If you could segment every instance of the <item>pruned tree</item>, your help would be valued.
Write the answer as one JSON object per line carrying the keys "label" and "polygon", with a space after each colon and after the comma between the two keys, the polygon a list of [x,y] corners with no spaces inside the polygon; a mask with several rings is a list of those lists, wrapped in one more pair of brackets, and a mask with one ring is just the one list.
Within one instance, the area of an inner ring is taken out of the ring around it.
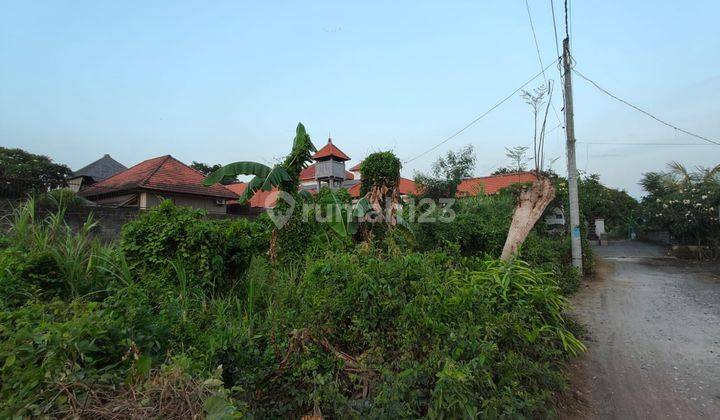
{"label": "pruned tree", "polygon": [[372,237],[373,226],[381,223],[392,228],[398,223],[397,212],[401,201],[399,189],[401,162],[392,152],[377,152],[369,155],[361,164],[361,171],[363,175],[361,182],[361,191],[370,211],[366,211],[361,220],[362,224],[361,234],[366,240]]}
{"label": "pruned tree", "polygon": [[533,139],[535,172],[537,179],[527,188],[520,192],[509,230],[500,259],[508,260],[517,254],[519,248],[555,196],[555,189],[550,179],[543,174],[544,145],[547,117],[551,101],[552,85],[551,80],[547,87],[543,85],[530,91],[523,90],[521,96],[530,107],[533,115]]}

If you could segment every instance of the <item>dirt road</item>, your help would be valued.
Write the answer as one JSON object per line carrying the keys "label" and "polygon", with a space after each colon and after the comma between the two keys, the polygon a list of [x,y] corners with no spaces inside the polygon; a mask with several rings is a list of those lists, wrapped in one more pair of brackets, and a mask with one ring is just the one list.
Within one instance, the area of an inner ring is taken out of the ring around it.
{"label": "dirt road", "polygon": [[696,263],[665,257],[662,248],[638,242],[615,242],[606,247],[595,247],[599,260],[599,269],[596,279],[586,282],[572,299],[574,315],[589,331],[588,352],[575,361],[571,369],[574,397],[583,402],[561,414],[565,418],[684,418],[705,418],[720,419],[720,268],[718,264]]}

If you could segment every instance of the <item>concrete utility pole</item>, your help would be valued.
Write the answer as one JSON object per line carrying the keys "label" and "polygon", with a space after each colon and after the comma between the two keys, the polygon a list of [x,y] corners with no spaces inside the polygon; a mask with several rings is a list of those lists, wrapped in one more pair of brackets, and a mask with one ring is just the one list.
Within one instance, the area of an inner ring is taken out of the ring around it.
{"label": "concrete utility pole", "polygon": [[571,63],[569,41],[567,37],[563,41],[563,53],[564,93],[566,125],[566,136],[568,183],[571,243],[572,261],[573,266],[582,271],[582,255],[580,225],[578,191],[578,174],[576,164],[575,144],[574,121],[572,89],[571,74]]}

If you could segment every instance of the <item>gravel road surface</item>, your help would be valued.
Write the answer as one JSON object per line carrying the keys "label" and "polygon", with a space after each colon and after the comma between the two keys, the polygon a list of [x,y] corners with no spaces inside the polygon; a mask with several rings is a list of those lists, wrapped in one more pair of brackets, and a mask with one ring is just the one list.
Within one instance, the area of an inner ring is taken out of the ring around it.
{"label": "gravel road surface", "polygon": [[720,419],[720,265],[716,263],[701,263],[666,257],[663,248],[635,241],[611,242],[607,247],[594,247],[598,260],[598,272],[595,278],[582,284],[580,291],[571,299],[575,318],[588,329],[588,352],[574,361],[570,369],[573,397],[578,402],[560,414],[562,418],[617,418],[621,419],[696,418]]}

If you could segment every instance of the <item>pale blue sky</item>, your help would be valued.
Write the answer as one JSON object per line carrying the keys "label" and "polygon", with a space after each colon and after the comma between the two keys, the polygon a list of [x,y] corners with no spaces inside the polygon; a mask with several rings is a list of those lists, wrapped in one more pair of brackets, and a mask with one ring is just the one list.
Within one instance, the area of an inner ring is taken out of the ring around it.
{"label": "pale blue sky", "polygon": [[[0,6],[0,144],[45,154],[76,169],[107,153],[128,166],[158,155],[170,154],[188,163],[193,160],[227,163],[237,160],[273,161],[288,152],[296,123],[302,121],[319,147],[331,133],[335,143],[356,161],[371,151],[393,149],[403,160],[433,146],[496,103],[540,70],[524,1],[363,2],[119,1],[0,1]],[[682,127],[716,139],[720,137],[720,4],[716,1],[575,1],[571,1],[573,48],[578,69],[608,89]],[[606,183],[640,194],[636,182],[642,172],[661,169],[668,160],[707,166],[720,163],[720,146],[627,146],[578,144],[578,168],[599,173]],[[578,141],[699,143],[609,99],[575,77],[576,130]],[[463,134],[403,169],[404,176],[429,168],[438,154],[471,143],[478,152],[477,176],[506,164],[503,147],[528,144],[532,137],[531,113],[517,95]],[[529,0],[544,64],[556,57],[549,1]],[[562,130],[556,130],[548,137],[547,156],[564,156]],[[555,0],[560,36],[562,1]],[[559,81],[557,69],[551,68],[546,77]],[[553,167],[564,174],[564,158]],[[561,105],[559,88],[554,102],[559,113]]]}

